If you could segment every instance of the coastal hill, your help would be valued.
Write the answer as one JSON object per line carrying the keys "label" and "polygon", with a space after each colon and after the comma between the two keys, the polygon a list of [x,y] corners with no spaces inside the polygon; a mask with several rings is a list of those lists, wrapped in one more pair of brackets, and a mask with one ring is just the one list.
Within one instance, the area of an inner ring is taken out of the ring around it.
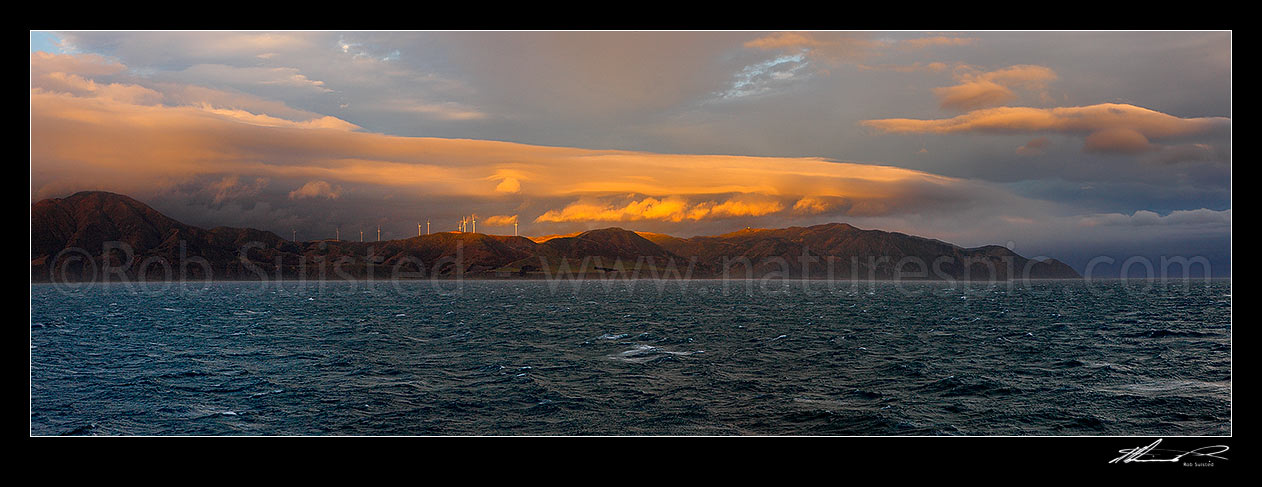
{"label": "coastal hill", "polygon": [[893,232],[860,229],[845,223],[830,223],[821,225],[775,229],[746,229],[722,235],[682,238],[644,232],[640,234],[665,249],[682,257],[693,257],[723,270],[725,261],[728,274],[734,277],[744,273],[760,276],[781,270],[783,261],[791,264],[783,271],[790,277],[829,277],[839,279],[891,279],[899,272],[904,279],[921,274],[930,279],[988,279],[993,270],[996,279],[1019,278],[1028,267],[1030,278],[1079,278],[1078,272],[1054,259],[1032,261],[1004,247],[995,245],[976,248],[965,248],[937,240]]}
{"label": "coastal hill", "polygon": [[451,231],[382,242],[357,242],[330,240],[294,242],[267,231],[246,228],[218,227],[208,230],[181,223],[132,198],[114,193],[94,191],[37,202],[31,208],[31,267],[33,282],[65,281],[206,279],[233,280],[288,279],[371,279],[444,277],[487,278],[619,277],[624,278],[796,278],[856,280],[878,279],[999,280],[1026,277],[1036,279],[1081,277],[1070,267],[1053,259],[1033,261],[1000,246],[964,248],[940,241],[893,232],[865,230],[841,223],[778,229],[748,229],[721,235],[684,238],[612,227],[539,239]]}

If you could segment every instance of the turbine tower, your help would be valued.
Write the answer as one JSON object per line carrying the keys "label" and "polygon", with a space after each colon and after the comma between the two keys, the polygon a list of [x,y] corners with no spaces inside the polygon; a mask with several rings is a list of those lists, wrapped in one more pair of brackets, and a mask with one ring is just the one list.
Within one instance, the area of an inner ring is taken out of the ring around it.
{"label": "turbine tower", "polygon": [[421,232],[421,226],[419,222],[418,223],[418,237],[422,235]]}
{"label": "turbine tower", "polygon": [[335,231],[335,240],[340,241],[340,227],[337,227]]}
{"label": "turbine tower", "polygon": [[426,224],[426,235],[429,235],[430,233],[430,220],[427,219]]}
{"label": "turbine tower", "polygon": [[360,237],[359,241],[362,243],[363,241],[363,232],[362,229],[359,233]]}
{"label": "turbine tower", "polygon": [[473,214],[472,216],[471,214],[472,232],[476,234],[476,214]]}
{"label": "turbine tower", "polygon": [[292,236],[291,241],[297,242],[296,241],[296,229],[292,229]]}
{"label": "turbine tower", "polygon": [[381,240],[381,234],[380,225],[378,225],[377,230],[377,242],[380,242]]}
{"label": "turbine tower", "polygon": [[514,236],[518,236],[518,222],[514,221]]}

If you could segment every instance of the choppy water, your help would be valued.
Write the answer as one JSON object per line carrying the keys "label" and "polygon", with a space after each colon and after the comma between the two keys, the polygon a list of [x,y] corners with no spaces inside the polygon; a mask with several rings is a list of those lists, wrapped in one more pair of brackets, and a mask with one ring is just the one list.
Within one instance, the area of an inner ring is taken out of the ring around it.
{"label": "choppy water", "polygon": [[562,284],[533,281],[468,281],[439,293],[430,282],[297,284],[215,283],[208,287],[98,285],[76,289],[34,284],[31,291],[31,433],[37,435],[520,434],[1127,435],[1215,435],[1231,433],[1230,281],[1154,284],[1042,282],[1027,285],[947,283],[786,283],[708,281]]}

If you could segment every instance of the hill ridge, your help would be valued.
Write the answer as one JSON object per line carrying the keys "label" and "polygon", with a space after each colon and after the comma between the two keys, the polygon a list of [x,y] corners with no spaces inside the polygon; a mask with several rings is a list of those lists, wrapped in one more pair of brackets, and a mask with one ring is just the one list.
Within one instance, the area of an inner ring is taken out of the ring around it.
{"label": "hill ridge", "polygon": [[[206,266],[193,273],[217,279],[311,278],[314,264],[341,263],[345,266],[319,270],[321,278],[371,279],[402,270],[414,277],[548,277],[561,273],[641,277],[638,272],[687,271],[690,278],[756,278],[768,276],[796,278],[977,280],[983,274],[987,279],[1034,278],[1081,278],[1076,271],[1053,258],[1035,262],[999,245],[965,248],[939,240],[896,232],[859,228],[840,222],[773,229],[745,229],[714,236],[681,237],[609,227],[541,238],[462,232],[443,232],[385,241],[359,242],[332,240],[294,242],[265,230],[220,226],[208,230],[180,222],[129,196],[101,191],[81,191],[64,198],[49,198],[32,204],[32,280],[39,281],[95,280],[108,270],[136,279],[164,278],[160,268],[120,268],[128,255],[133,263],[155,259],[173,267],[195,256],[206,260]],[[77,263],[58,261],[58,256],[73,249],[86,258]]]}

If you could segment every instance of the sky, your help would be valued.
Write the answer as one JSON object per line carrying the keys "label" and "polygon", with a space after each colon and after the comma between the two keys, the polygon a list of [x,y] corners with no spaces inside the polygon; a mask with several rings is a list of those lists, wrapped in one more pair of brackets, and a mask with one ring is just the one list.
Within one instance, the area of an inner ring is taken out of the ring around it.
{"label": "sky", "polygon": [[189,225],[255,227],[302,239],[374,237],[379,224],[384,239],[412,237],[427,220],[433,232],[455,230],[462,216],[477,215],[480,233],[546,235],[613,226],[685,237],[834,222],[930,237],[964,246],[1005,245],[1025,256],[1053,256],[1083,272],[1097,256],[1096,274],[1114,274],[1128,258],[1205,258],[1215,275],[1230,275],[1231,183],[1231,32],[1027,32],[714,31],[700,32],[31,32],[31,37],[31,201],[98,189],[130,195]]}

